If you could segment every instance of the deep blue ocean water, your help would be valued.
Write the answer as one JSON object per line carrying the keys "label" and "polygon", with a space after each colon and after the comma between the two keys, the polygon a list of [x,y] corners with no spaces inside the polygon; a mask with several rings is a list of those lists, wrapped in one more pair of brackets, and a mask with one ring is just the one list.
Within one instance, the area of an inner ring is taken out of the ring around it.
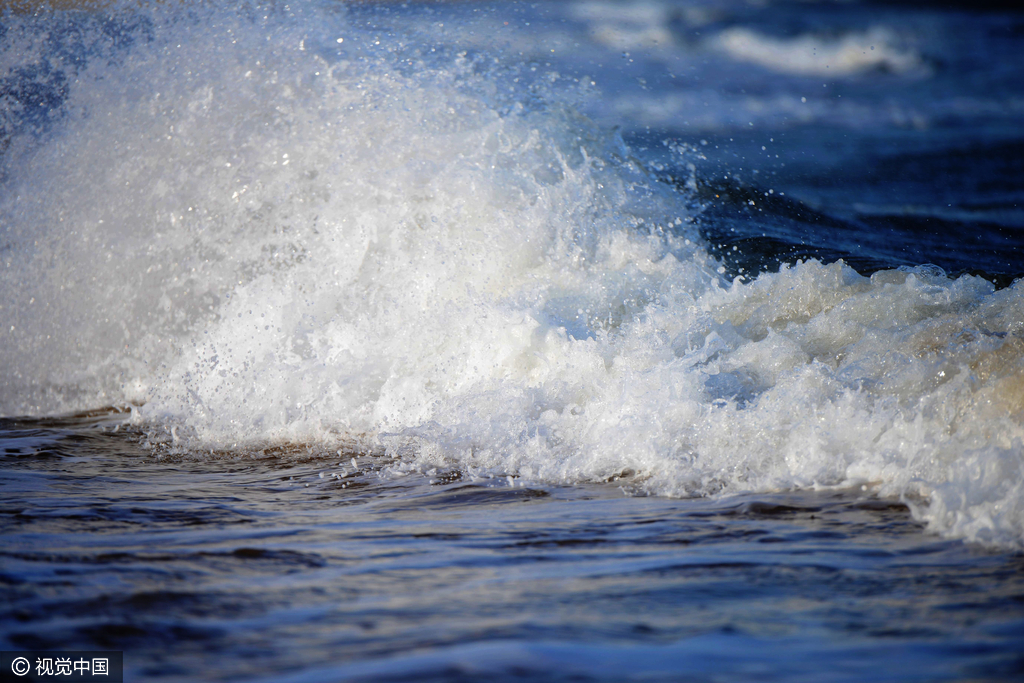
{"label": "deep blue ocean water", "polygon": [[122,650],[129,681],[1022,681],[1024,673],[1024,271],[1024,13],[1000,3],[582,1],[157,5],[4,11],[0,25],[0,638],[4,650]]}

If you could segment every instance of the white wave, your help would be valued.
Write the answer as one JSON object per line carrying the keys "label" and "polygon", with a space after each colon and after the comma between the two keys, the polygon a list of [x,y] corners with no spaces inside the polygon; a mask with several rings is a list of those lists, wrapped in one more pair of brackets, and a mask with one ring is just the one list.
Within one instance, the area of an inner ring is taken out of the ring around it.
{"label": "white wave", "polygon": [[667,496],[860,485],[887,496],[904,496],[933,530],[952,536],[1009,546],[1024,542],[1024,299],[1020,284],[998,292],[978,277],[951,279],[927,269],[862,277],[842,264],[804,263],[746,284],[728,282],[688,229],[688,198],[649,178],[615,137],[597,130],[563,105],[558,85],[523,87],[498,59],[470,59],[440,45],[421,45],[397,28],[385,34],[331,10],[252,17],[213,9],[197,20],[153,15],[146,35],[120,58],[95,60],[76,74],[63,121],[37,145],[11,145],[0,208],[4,229],[0,406],[4,413],[48,413],[133,401],[135,423],[188,449],[245,449],[286,442],[390,450],[411,467],[446,466],[548,482],[596,481],[626,475],[642,490]]}
{"label": "white wave", "polygon": [[587,1],[571,5],[571,15],[587,24],[590,37],[598,43],[617,50],[642,49],[663,49],[672,47],[676,42],[668,25],[675,9],[660,2],[636,2],[625,5],[620,3]]}
{"label": "white wave", "polygon": [[713,46],[739,60],[754,63],[774,71],[803,75],[821,75],[844,76],[874,70],[883,70],[895,73],[905,73],[925,70],[924,61],[912,48],[901,47],[898,37],[887,27],[876,27],[861,33],[851,32],[835,38],[825,38],[810,34],[804,34],[788,39],[769,37],[747,28],[735,27],[721,31],[712,41]]}

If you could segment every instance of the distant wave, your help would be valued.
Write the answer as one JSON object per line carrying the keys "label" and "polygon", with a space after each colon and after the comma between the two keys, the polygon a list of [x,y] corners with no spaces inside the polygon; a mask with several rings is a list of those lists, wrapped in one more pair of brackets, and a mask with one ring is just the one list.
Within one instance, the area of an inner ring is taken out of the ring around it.
{"label": "distant wave", "polygon": [[895,34],[889,28],[877,27],[861,33],[850,33],[834,38],[825,38],[806,33],[789,39],[769,37],[743,27],[725,29],[713,39],[713,45],[736,59],[754,63],[774,71],[803,75],[823,75],[844,76],[874,70],[882,70],[894,73],[905,73],[925,70],[925,62],[913,49],[901,47]]}

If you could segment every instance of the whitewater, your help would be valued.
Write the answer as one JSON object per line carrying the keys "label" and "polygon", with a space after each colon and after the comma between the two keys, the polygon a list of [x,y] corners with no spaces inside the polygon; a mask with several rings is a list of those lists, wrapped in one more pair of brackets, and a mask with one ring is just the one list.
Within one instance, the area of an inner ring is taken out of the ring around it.
{"label": "whitewater", "polygon": [[45,7],[9,2],[0,12],[0,670],[22,657],[112,652],[127,681],[314,683],[325,681],[809,681],[831,683],[1019,680],[1024,672],[1024,136],[1024,15],[994,2],[911,3],[688,0],[509,2],[82,2]]}
{"label": "whitewater", "polygon": [[242,11],[132,12],[115,30],[89,19],[74,29],[72,45],[53,56],[31,17],[7,23],[2,61],[8,74],[54,58],[63,81],[62,116],[9,128],[3,159],[0,382],[0,414],[33,416],[60,415],[111,406],[130,410],[129,425],[160,453],[210,457],[288,446],[397,457],[395,471],[451,469],[476,477],[563,484],[621,480],[628,491],[683,497],[744,493],[857,488],[904,502],[934,533],[1010,548],[1024,544],[1024,295],[1018,282],[1001,289],[979,276],[951,276],[929,264],[860,274],[843,262],[801,261],[747,278],[727,273],[694,226],[704,209],[691,159],[700,148],[675,144],[666,152],[682,172],[671,182],[611,131],[578,112],[599,90],[590,77],[433,44],[407,26],[385,33],[338,7],[251,6]]}

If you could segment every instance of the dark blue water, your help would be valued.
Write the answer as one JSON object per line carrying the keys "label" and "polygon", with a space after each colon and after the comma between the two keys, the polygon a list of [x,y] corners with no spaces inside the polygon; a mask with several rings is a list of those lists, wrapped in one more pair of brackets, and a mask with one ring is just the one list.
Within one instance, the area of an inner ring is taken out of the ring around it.
{"label": "dark blue water", "polygon": [[[1024,15],[1005,3],[650,2],[328,4],[309,10],[246,4],[196,11],[161,7],[4,14],[0,26],[0,345],[0,642],[5,650],[122,650],[129,681],[1024,681],[1024,311],[1018,279],[1024,272]],[[675,245],[654,256],[619,242],[661,220],[650,236]],[[529,240],[549,240],[548,252],[498,259]],[[274,325],[284,340],[232,353]],[[588,258],[606,269],[574,279]],[[541,293],[504,274],[518,267]],[[466,373],[497,367],[492,384]],[[323,72],[345,87],[318,89]]]}
{"label": "dark blue water", "polygon": [[1024,560],[1016,553],[995,552],[925,534],[903,505],[849,491],[739,496],[715,501],[626,496],[617,485],[510,487],[503,481],[466,481],[457,472],[380,478],[381,461],[364,455],[338,463],[304,452],[279,452],[206,462],[161,460],[110,425],[115,416],[86,416],[61,420],[4,422],[3,620],[6,643],[14,649],[112,649],[124,651],[128,680],[647,680],[1008,681],[1021,677],[1024,623]]}

